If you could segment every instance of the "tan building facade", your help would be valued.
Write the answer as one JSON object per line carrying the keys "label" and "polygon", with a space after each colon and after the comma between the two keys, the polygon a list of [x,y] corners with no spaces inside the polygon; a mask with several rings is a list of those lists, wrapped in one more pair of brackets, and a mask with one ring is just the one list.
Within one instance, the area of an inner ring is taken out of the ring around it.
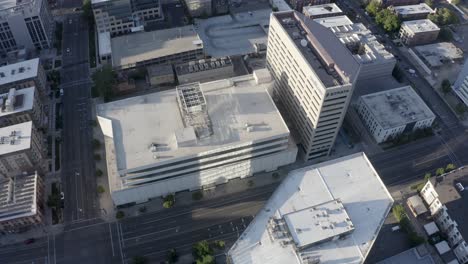
{"label": "tan building facade", "polygon": [[428,44],[433,42],[437,40],[440,30],[438,26],[428,19],[424,19],[420,20],[415,20],[403,22],[401,25],[399,35],[401,41],[407,45],[419,45]]}

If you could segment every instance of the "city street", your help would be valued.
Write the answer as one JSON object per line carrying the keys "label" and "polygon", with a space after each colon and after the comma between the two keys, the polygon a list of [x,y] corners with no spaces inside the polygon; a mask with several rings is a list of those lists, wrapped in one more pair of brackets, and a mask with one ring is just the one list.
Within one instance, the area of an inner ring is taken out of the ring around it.
{"label": "city street", "polygon": [[88,56],[88,29],[86,21],[78,14],[68,16],[64,21],[63,50],[62,87],[64,91],[63,99],[63,126],[62,136],[63,140],[62,149],[62,181],[65,197],[64,220],[69,223],[95,217],[98,212],[96,185],[94,174],[94,163],[92,153],[91,139],[92,128],[90,123],[91,117],[90,86]]}

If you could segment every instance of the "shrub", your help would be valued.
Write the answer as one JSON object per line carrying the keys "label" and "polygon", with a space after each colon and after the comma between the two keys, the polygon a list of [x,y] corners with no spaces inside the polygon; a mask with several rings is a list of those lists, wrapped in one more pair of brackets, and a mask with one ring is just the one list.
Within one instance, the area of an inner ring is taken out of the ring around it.
{"label": "shrub", "polygon": [[95,174],[97,177],[101,177],[103,174],[102,170],[98,169],[97,169],[95,173]]}
{"label": "shrub", "polygon": [[445,169],[443,168],[438,168],[436,171],[436,175],[439,176],[445,173]]}
{"label": "shrub", "polygon": [[96,161],[100,161],[101,159],[101,155],[99,154],[94,154],[94,160]]}
{"label": "shrub", "polygon": [[196,191],[192,193],[192,199],[195,200],[201,200],[203,197],[203,192],[201,191]]}
{"label": "shrub", "polygon": [[116,218],[119,219],[121,219],[125,217],[125,213],[122,211],[118,211],[116,214]]}
{"label": "shrub", "polygon": [[404,207],[402,205],[398,204],[393,207],[392,212],[394,216],[398,222],[401,222],[402,219],[406,217],[406,213]]}
{"label": "shrub", "polygon": [[218,240],[214,241],[214,246],[219,249],[224,249],[225,247],[225,241],[221,240]]}
{"label": "shrub", "polygon": [[99,185],[98,187],[97,185],[97,191],[100,195],[101,194],[105,192],[105,188],[103,186]]}
{"label": "shrub", "polygon": [[170,263],[174,263],[178,261],[178,255],[175,249],[173,248],[174,249],[170,249],[167,254],[167,262]]}
{"label": "shrub", "polygon": [[93,139],[92,144],[94,149],[99,149],[101,146],[101,142],[97,139]]}
{"label": "shrub", "polygon": [[163,207],[165,208],[169,208],[173,207],[173,206],[175,202],[175,196],[172,194],[170,194],[164,197],[163,198]]}
{"label": "shrub", "polygon": [[453,164],[448,164],[446,167],[446,171],[451,171],[455,169],[457,167]]}

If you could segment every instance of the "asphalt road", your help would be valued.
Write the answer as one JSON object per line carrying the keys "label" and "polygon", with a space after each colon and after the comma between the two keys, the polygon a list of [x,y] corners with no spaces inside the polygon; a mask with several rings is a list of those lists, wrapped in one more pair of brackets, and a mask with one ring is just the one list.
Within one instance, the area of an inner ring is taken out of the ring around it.
{"label": "asphalt road", "polygon": [[63,45],[63,68],[61,73],[62,85],[64,92],[62,100],[63,104],[63,124],[62,137],[63,141],[62,148],[62,184],[65,196],[64,220],[67,224],[96,217],[98,212],[96,185],[94,174],[94,164],[92,152],[92,128],[90,123],[91,117],[90,87],[88,55],[88,29],[86,21],[78,14],[69,15],[64,22]]}

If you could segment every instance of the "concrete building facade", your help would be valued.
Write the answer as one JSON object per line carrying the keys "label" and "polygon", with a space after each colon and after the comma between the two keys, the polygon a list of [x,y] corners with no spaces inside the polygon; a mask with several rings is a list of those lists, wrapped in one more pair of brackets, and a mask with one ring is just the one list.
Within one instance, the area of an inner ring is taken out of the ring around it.
{"label": "concrete building facade", "polygon": [[46,98],[48,93],[47,81],[47,77],[45,71],[40,63],[39,58],[33,59],[16,63],[7,65],[0,67],[0,93],[4,94],[9,92],[12,87],[18,90],[26,88],[35,87],[37,91],[42,99]]}
{"label": "concrete building facade", "polygon": [[92,0],[92,8],[98,33],[109,32],[112,37],[132,32],[141,30],[145,23],[145,22],[163,19],[161,4],[159,0]]}
{"label": "concrete building facade", "polygon": [[4,234],[7,233],[11,233],[20,232],[29,227],[39,225],[43,223],[44,199],[44,186],[42,178],[37,172],[29,175],[21,175],[0,179],[0,232]]}
{"label": "concrete building facade", "polygon": [[361,96],[356,106],[358,114],[366,127],[373,136],[377,143],[381,143],[399,136],[403,133],[412,132],[416,130],[430,127],[435,119],[435,115],[413,89],[410,85],[403,87]]}
{"label": "concrete building facade", "polygon": [[225,57],[221,58],[204,59],[197,61],[193,61],[186,63],[176,65],[175,68],[176,73],[179,84],[182,84],[196,82],[207,82],[222,79],[229,78],[234,76],[234,69],[232,61],[229,57]]}
{"label": "concrete building facade", "polygon": [[468,107],[468,59],[467,59],[464,64],[462,69],[459,74],[452,88],[455,93],[464,104]]}
{"label": "concrete building facade", "polygon": [[418,20],[406,21],[401,24],[399,35],[401,41],[407,45],[417,45],[428,44],[434,42],[438,37],[440,30],[438,26],[428,19]]}
{"label": "concrete building facade", "polygon": [[467,177],[465,173],[456,172],[454,175],[450,174],[430,180],[425,184],[420,193],[421,196],[425,202],[429,207],[431,215],[434,221],[447,238],[448,244],[453,251],[459,263],[463,264],[468,263],[468,245],[465,239],[468,235],[466,223],[468,219],[466,213],[466,200],[455,188],[455,184],[466,184]]}
{"label": "concrete building facade", "polygon": [[153,66],[147,67],[148,78],[151,86],[158,86],[156,85],[175,83],[176,79],[174,73],[172,65],[157,65]]}
{"label": "concrete building facade", "polygon": [[294,128],[299,134],[302,151],[306,160],[328,155],[330,152],[346,112],[360,69],[360,65],[353,57],[351,53],[329,29],[295,11],[286,11],[271,14],[268,40],[267,65],[275,80],[274,98],[284,106],[286,116],[291,119]]}
{"label": "concrete building facade", "polygon": [[267,90],[274,86],[270,75],[254,72],[254,74],[200,84],[194,83],[179,86],[175,89],[126,99],[97,106],[98,121],[105,136],[106,154],[110,191],[115,205],[144,202],[151,198],[181,191],[208,188],[225,183],[231,179],[247,177],[259,172],[275,170],[279,167],[294,162],[296,158],[297,148],[290,137],[288,129]]}
{"label": "concrete building facade", "polygon": [[53,38],[55,23],[53,19],[46,0],[32,0],[22,1],[8,0],[2,2],[0,13],[0,52],[5,53],[24,48],[28,50],[37,49],[47,49],[52,47],[53,43]]}
{"label": "concrete building facade", "polygon": [[299,12],[303,12],[303,7],[308,6],[327,4],[334,2],[333,0],[287,0],[292,9],[299,11]]}
{"label": "concrete building facade", "polygon": [[30,173],[37,171],[42,174],[48,170],[48,163],[45,162],[47,149],[45,145],[45,137],[43,133],[37,130],[31,121],[0,128],[0,175],[4,177],[14,176],[22,174],[25,172]]}

